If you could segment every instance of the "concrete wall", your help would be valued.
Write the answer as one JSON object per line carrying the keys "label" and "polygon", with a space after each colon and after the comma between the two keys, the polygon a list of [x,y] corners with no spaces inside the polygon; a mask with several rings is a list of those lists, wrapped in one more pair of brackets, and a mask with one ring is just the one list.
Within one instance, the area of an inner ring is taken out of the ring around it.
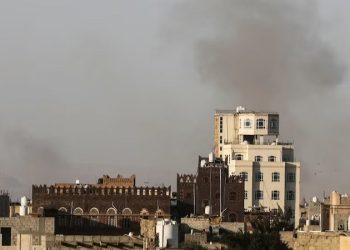
{"label": "concrete wall", "polygon": [[345,250],[350,249],[350,237],[346,236],[342,236],[334,232],[324,232],[302,233],[298,233],[297,238],[293,238],[293,232],[280,232],[281,240],[287,243],[289,247],[295,250]]}

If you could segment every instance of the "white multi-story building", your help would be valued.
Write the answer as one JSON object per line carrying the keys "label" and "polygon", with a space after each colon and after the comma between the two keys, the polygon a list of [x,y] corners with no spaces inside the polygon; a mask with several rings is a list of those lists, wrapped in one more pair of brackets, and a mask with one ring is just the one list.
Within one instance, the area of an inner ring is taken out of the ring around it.
{"label": "white multi-story building", "polygon": [[276,211],[280,208],[283,212],[287,207],[291,208],[295,219],[295,226],[297,226],[299,217],[300,183],[300,162],[294,161],[294,148],[292,143],[283,143],[278,140],[279,130],[279,114],[270,112],[261,112],[247,111],[242,107],[237,107],[237,110],[217,110],[215,114],[214,123],[214,135],[215,155],[227,160],[229,167],[230,174],[243,176],[245,183],[245,197],[244,206],[246,210],[250,210],[255,207],[258,207],[268,211]]}

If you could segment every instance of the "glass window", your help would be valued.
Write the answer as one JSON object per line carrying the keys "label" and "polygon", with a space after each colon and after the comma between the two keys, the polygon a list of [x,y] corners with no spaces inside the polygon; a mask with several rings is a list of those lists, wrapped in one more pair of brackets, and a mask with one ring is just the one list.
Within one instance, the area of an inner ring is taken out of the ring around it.
{"label": "glass window", "polygon": [[241,154],[236,154],[235,156],[235,160],[243,160],[243,155]]}
{"label": "glass window", "polygon": [[249,119],[245,119],[244,122],[244,128],[251,128],[251,120]]}
{"label": "glass window", "polygon": [[274,156],[269,156],[268,159],[269,162],[275,162],[276,161],[276,157]]}
{"label": "glass window", "polygon": [[273,172],[272,175],[272,182],[279,182],[280,180],[280,174],[277,172]]}
{"label": "glass window", "polygon": [[293,191],[288,191],[287,194],[287,200],[295,200],[295,192]]}
{"label": "glass window", "polygon": [[262,161],[263,159],[263,157],[259,155],[257,156],[255,156],[255,161],[258,162]]}
{"label": "glass window", "polygon": [[278,123],[277,119],[271,119],[270,124],[270,128],[273,129],[277,129],[278,127]]}
{"label": "glass window", "polygon": [[245,181],[248,181],[248,173],[246,172],[242,172],[238,175]]}
{"label": "glass window", "polygon": [[255,192],[255,199],[258,200],[262,200],[263,198],[263,191],[259,190]]}
{"label": "glass window", "polygon": [[248,199],[248,191],[245,190],[244,193],[244,199]]}
{"label": "glass window", "polygon": [[229,200],[236,200],[237,198],[237,193],[235,192],[230,192],[229,195]]}
{"label": "glass window", "polygon": [[220,144],[222,144],[222,136],[220,136]]}
{"label": "glass window", "polygon": [[262,172],[258,172],[257,174],[256,172],[255,178],[257,182],[259,182],[263,181],[263,173]]}
{"label": "glass window", "polygon": [[287,182],[295,182],[295,173],[287,173]]}
{"label": "glass window", "polygon": [[279,200],[279,191],[275,190],[274,189],[271,193],[271,199],[274,200]]}
{"label": "glass window", "polygon": [[259,129],[264,129],[265,127],[265,120],[263,119],[257,119],[256,124],[256,128]]}

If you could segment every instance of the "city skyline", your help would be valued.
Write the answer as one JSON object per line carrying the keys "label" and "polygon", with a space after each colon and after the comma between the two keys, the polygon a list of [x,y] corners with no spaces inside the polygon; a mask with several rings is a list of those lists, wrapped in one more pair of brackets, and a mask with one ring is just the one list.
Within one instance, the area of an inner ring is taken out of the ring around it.
{"label": "city skyline", "polygon": [[[350,19],[345,11],[350,4],[345,1],[334,1],[330,3],[324,0],[305,4],[288,1],[272,6],[268,0],[263,9],[260,4],[241,1],[224,1],[220,6],[204,0],[200,5],[166,1],[152,1],[148,3],[137,3],[108,1],[104,4],[87,1],[82,2],[52,1],[4,2],[0,4],[0,73],[0,166],[0,189],[8,189],[14,199],[23,195],[30,195],[31,184],[81,180],[88,183],[105,174],[114,175],[119,173],[127,176],[136,173],[138,185],[159,185],[163,183],[175,187],[177,173],[190,173],[197,163],[198,155],[207,155],[213,149],[214,109],[233,109],[240,104],[254,110],[274,111],[280,113],[282,139],[291,140],[295,143],[295,156],[302,162],[301,179],[301,196],[306,198],[335,190],[344,193],[350,191],[347,181],[348,171],[346,155],[350,151],[348,128],[349,82],[347,71],[350,60],[349,37],[346,33]],[[244,18],[239,17],[238,12],[246,14]]]}

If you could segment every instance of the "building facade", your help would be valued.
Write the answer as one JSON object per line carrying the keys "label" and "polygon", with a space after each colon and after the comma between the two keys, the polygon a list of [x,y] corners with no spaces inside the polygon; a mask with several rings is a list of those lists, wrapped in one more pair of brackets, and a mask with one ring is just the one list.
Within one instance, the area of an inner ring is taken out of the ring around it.
{"label": "building facade", "polygon": [[0,190],[0,217],[9,217],[10,213],[9,209],[10,205],[10,198],[8,193]]}
{"label": "building facade", "polygon": [[170,217],[170,203],[171,187],[130,187],[108,186],[102,187],[97,184],[87,184],[73,183],[71,184],[57,184],[49,186],[43,185],[33,185],[32,190],[32,211],[39,215],[56,217],[57,221],[56,226],[56,231],[63,234],[68,233],[85,233],[85,229],[92,225],[100,228],[105,228],[106,232],[95,230],[95,232],[106,233],[113,232],[115,229],[128,228],[133,226],[139,227],[139,222],[141,218],[164,217]]}
{"label": "building facade", "polygon": [[286,207],[290,207],[293,211],[295,225],[298,225],[300,192],[300,162],[294,161],[294,148],[293,143],[287,142],[281,142],[278,140],[279,132],[279,114],[271,112],[260,112],[248,111],[238,106],[236,110],[217,110],[214,116],[214,138],[215,152],[216,156],[226,160],[229,165],[229,175],[240,175],[245,181],[245,194],[244,207],[248,211],[255,207],[260,207],[267,211],[280,210],[284,211]]}
{"label": "building facade", "polygon": [[[197,175],[179,174],[177,176],[177,190],[178,200],[182,217],[190,214],[203,215],[209,212],[209,215],[221,215],[224,221],[244,221],[244,181],[238,176],[229,176],[228,167],[222,159],[213,159],[213,157],[206,158],[199,156]],[[205,211],[207,207],[210,211]]]}

